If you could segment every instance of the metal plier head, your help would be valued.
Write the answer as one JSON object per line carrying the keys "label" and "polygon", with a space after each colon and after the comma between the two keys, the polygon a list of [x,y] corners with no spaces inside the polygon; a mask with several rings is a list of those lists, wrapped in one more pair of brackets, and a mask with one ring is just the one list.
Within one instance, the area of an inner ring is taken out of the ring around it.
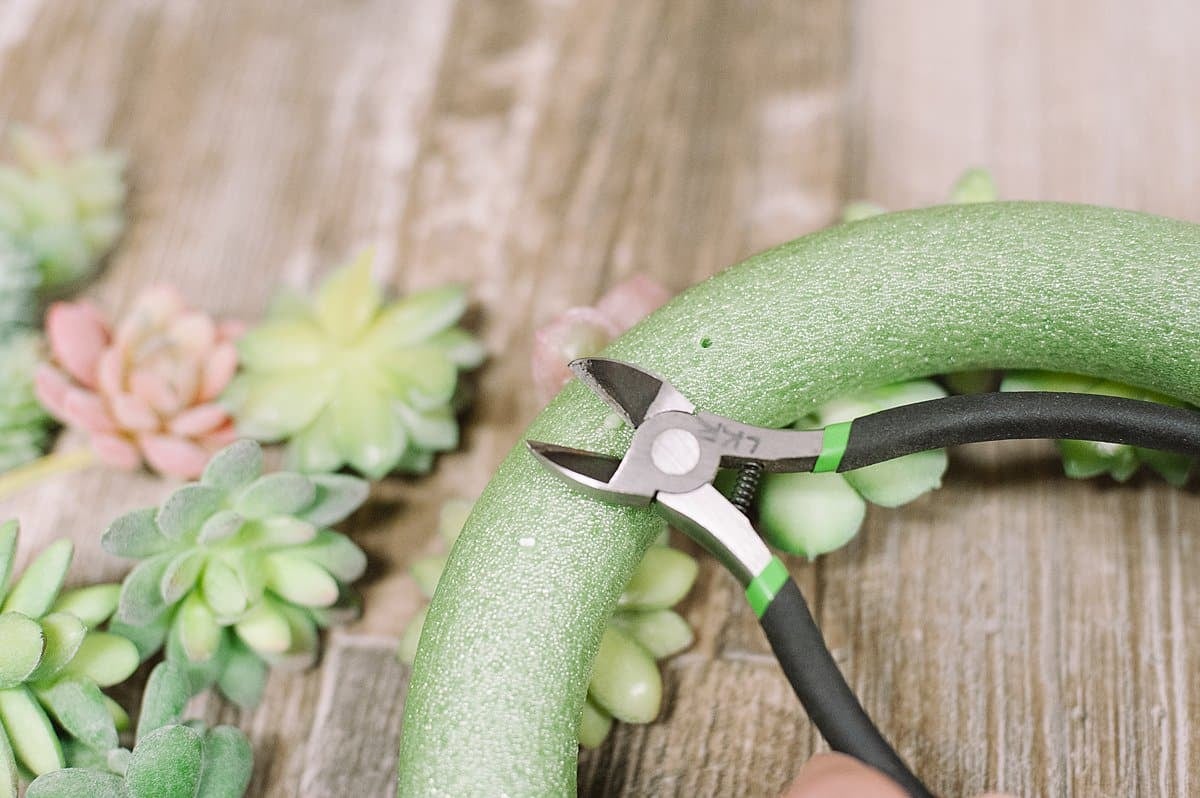
{"label": "metal plier head", "polygon": [[652,505],[675,526],[688,534],[722,562],[745,585],[771,561],[771,555],[743,513],[711,485],[719,469],[757,462],[770,471],[809,471],[822,450],[821,431],[775,430],[753,426],[699,410],[665,379],[631,364],[606,358],[586,358],[574,361],[570,366],[581,381],[633,426],[636,432],[623,459],[593,452],[529,440],[529,449],[549,470],[580,490],[605,501],[643,506]]}

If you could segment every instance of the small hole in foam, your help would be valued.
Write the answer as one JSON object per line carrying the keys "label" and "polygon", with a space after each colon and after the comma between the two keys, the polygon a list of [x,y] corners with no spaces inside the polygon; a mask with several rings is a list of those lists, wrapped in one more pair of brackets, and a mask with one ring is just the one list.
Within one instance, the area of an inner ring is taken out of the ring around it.
{"label": "small hole in foam", "polygon": [[713,342],[710,337],[702,337],[699,342],[700,347],[706,349],[711,347]]}

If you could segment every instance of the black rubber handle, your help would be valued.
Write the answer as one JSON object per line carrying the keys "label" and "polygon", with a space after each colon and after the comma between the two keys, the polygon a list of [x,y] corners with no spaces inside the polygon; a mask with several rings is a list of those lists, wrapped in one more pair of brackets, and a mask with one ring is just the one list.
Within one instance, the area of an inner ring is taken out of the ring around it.
{"label": "black rubber handle", "polygon": [[1002,392],[947,397],[893,408],[855,419],[850,425],[848,441],[837,471],[851,470],[917,452],[982,441],[1036,438],[1071,439],[1112,442],[1200,457],[1200,412],[1146,401],[1089,394],[1057,392]]}
{"label": "black rubber handle", "polygon": [[833,749],[847,754],[883,772],[896,781],[914,798],[933,798],[929,791],[911,771],[874,724],[847,683],[833,658],[798,586],[789,578],[761,616],[760,623],[783,670],[811,720]]}

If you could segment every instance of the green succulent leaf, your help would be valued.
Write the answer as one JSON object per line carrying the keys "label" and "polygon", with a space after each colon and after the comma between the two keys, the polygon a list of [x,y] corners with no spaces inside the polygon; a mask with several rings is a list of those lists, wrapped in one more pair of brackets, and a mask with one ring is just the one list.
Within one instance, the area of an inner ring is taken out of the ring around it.
{"label": "green succulent leaf", "polygon": [[110,618],[117,609],[121,588],[120,584],[99,584],[67,591],[61,594],[51,608],[53,612],[70,614],[76,617],[88,628],[95,628]]}
{"label": "green succulent leaf", "polygon": [[205,521],[222,507],[225,495],[220,489],[197,483],[190,483],[175,490],[162,505],[157,512],[155,520],[161,533],[169,539],[176,541],[194,537],[200,530]]}
{"label": "green succulent leaf", "polygon": [[217,648],[209,659],[195,662],[189,658],[182,642],[179,623],[172,623],[165,642],[165,650],[166,660],[172,662],[186,674],[194,696],[216,683],[230,655],[231,649],[229,632],[222,628]]}
{"label": "green succulent leaf", "polygon": [[14,754],[8,741],[7,734],[0,722],[0,798],[19,798],[18,788],[20,775]]}
{"label": "green succulent leaf", "polygon": [[1157,473],[1166,481],[1174,487],[1182,487],[1187,483],[1193,466],[1194,461],[1189,457],[1175,453],[1141,448],[1136,448],[1135,452],[1139,460]]}
{"label": "green succulent leaf", "polygon": [[252,651],[236,640],[231,646],[230,653],[217,683],[222,694],[239,706],[245,709],[253,708],[260,702],[266,685],[269,671],[266,663]]}
{"label": "green succulent leaf", "polygon": [[330,409],[333,415],[333,430],[342,459],[371,479],[379,480],[390,471],[403,453],[407,444],[407,436],[395,413],[391,399],[379,391],[363,375],[346,375],[345,381],[331,402]]}
{"label": "green succulent leaf", "polygon": [[7,594],[2,612],[19,612],[34,618],[41,617],[50,609],[62,586],[73,555],[73,544],[70,540],[62,539],[50,544],[25,570],[22,576]]}
{"label": "green succulent leaf", "polygon": [[[36,669],[29,675],[27,680],[35,683],[42,682],[55,676],[66,666],[75,655],[86,637],[88,630],[84,623],[74,615],[59,612],[46,615],[40,621],[43,640],[43,651],[41,660]],[[7,640],[6,636],[0,631],[0,639]],[[7,616],[0,616],[1,620]]]}
{"label": "green succulent leaf", "polygon": [[26,793],[26,798],[78,798],[83,795],[92,798],[130,798],[124,787],[124,779],[113,773],[78,767],[72,767],[47,773],[36,778],[30,785]]}
{"label": "green succulent leaf", "polygon": [[690,647],[694,640],[693,630],[684,618],[668,608],[643,612],[617,611],[609,623],[627,634],[646,649],[656,659],[663,659],[674,655]]}
{"label": "green succulent leaf", "polygon": [[349,583],[361,577],[367,567],[367,559],[365,553],[345,535],[328,530],[321,530],[311,542],[288,550],[291,554],[308,559],[321,565],[338,580]]}
{"label": "green succulent leaf", "polygon": [[927,492],[939,488],[948,465],[948,456],[944,450],[933,450],[916,453],[844,473],[845,480],[865,499],[874,504],[886,507],[897,507],[910,502]]}
{"label": "green succulent leaf", "polygon": [[316,489],[311,479],[301,474],[290,472],[276,472],[259,478],[245,488],[237,498],[234,509],[244,517],[250,519],[262,519],[274,516],[288,516],[297,514],[311,505],[316,497]]}
{"label": "green succulent leaf", "polygon": [[857,533],[865,516],[866,502],[840,474],[831,473],[764,474],[759,493],[759,516],[761,529],[771,544],[789,553],[814,557],[841,547]]}
{"label": "green succulent leaf", "polygon": [[222,623],[224,619],[235,619],[245,612],[249,604],[249,600],[236,573],[223,561],[214,559],[209,561],[203,575],[201,586],[201,593],[205,601]]}
{"label": "green succulent leaf", "polygon": [[189,678],[185,670],[175,662],[165,661],[158,664],[151,673],[143,693],[141,709],[137,725],[137,741],[139,742],[150,733],[160,728],[181,723],[183,713],[192,694]]}
{"label": "green succulent leaf", "polygon": [[660,609],[672,606],[684,597],[691,588],[698,572],[698,565],[694,558],[676,549],[662,546],[650,546],[617,603],[622,609]]}
{"label": "green succulent leaf", "polygon": [[273,606],[264,602],[257,606],[235,625],[235,630],[243,642],[252,649],[262,654],[285,654],[292,644],[291,629],[286,618]]}
{"label": "green succulent leaf", "polygon": [[162,595],[161,585],[164,574],[168,566],[175,557],[170,551],[142,561],[128,574],[122,584],[117,613],[117,619],[128,625],[140,626],[152,623],[163,614],[167,607]]}
{"label": "green succulent leaf", "polygon": [[94,631],[87,634],[73,657],[63,670],[64,673],[89,678],[102,687],[107,687],[124,681],[135,671],[140,662],[137,648],[131,641],[122,636],[109,632],[98,632]]}
{"label": "green succulent leaf", "polygon": [[193,662],[203,662],[212,659],[220,645],[223,632],[212,611],[199,595],[193,594],[184,601],[174,621],[174,626],[178,631],[180,643],[187,658]]}
{"label": "green succulent leaf", "polygon": [[309,559],[279,552],[266,556],[264,563],[266,570],[268,587],[278,595],[291,603],[306,607],[330,607],[338,600],[339,590],[337,582],[329,572]]}
{"label": "green succulent leaf", "polygon": [[159,530],[156,520],[156,511],[153,507],[130,512],[116,519],[102,535],[101,546],[109,553],[120,557],[141,559],[169,550],[171,543]]}
{"label": "green succulent leaf", "polygon": [[588,689],[589,695],[597,705],[619,720],[630,723],[648,723],[657,717],[661,705],[662,689],[661,677],[653,656],[622,631],[610,626],[605,631],[595,660]]}
{"label": "green succulent leaf", "polygon": [[197,537],[197,542],[201,544],[211,544],[226,540],[237,534],[244,526],[245,520],[241,515],[232,510],[224,509],[216,512],[206,520],[201,527]]}
{"label": "green succulent leaf", "polygon": [[164,602],[169,605],[174,604],[190,592],[197,582],[205,564],[205,556],[203,552],[197,549],[190,549],[174,556],[164,570],[160,585],[160,589]]}
{"label": "green succulent leaf", "polygon": [[132,752],[125,776],[125,786],[132,798],[189,798],[196,795],[202,771],[203,753],[203,737],[199,732],[185,725],[173,725],[157,729],[142,738]]}
{"label": "green succulent leaf", "polygon": [[288,547],[297,546],[310,542],[316,537],[317,529],[315,525],[292,516],[279,516],[252,522],[253,538],[256,544],[265,547]]}
{"label": "green succulent leaf", "polygon": [[0,602],[6,596],[13,566],[19,533],[18,521],[9,519],[0,524]]}
{"label": "green succulent leaf", "polygon": [[234,491],[248,485],[263,473],[263,454],[260,446],[252,440],[238,440],[216,453],[207,464],[201,478],[202,484],[224,492]]}
{"label": "green succulent leaf", "polygon": [[38,775],[62,768],[65,763],[60,743],[48,717],[30,691],[22,686],[0,690],[0,717],[17,762],[32,774]]}
{"label": "green succulent leaf", "polygon": [[580,745],[586,748],[595,748],[602,744],[610,732],[613,724],[613,717],[588,697],[585,701],[580,721],[578,734]]}
{"label": "green succulent leaf", "polygon": [[24,682],[38,667],[43,655],[44,640],[42,627],[33,619],[21,613],[15,612],[6,612],[0,615],[0,639],[3,643],[0,647],[0,690],[16,687]]}
{"label": "green succulent leaf", "polygon": [[388,352],[400,347],[410,347],[453,325],[463,314],[467,306],[466,290],[460,285],[447,285],[415,293],[396,303],[381,314],[369,333],[367,344],[375,351]]}
{"label": "green succulent leaf", "polygon": [[286,457],[288,467],[304,473],[324,472],[333,471],[341,467],[343,462],[334,426],[334,418],[331,409],[327,408],[319,411],[311,423],[296,432],[289,441]]}
{"label": "green succulent leaf", "polygon": [[84,679],[63,679],[48,687],[36,690],[37,696],[56,722],[78,741],[98,751],[106,751],[118,746],[117,730],[102,693],[95,683]]}
{"label": "green succulent leaf", "polygon": [[313,306],[314,314],[324,330],[328,332],[334,340],[344,343],[353,340],[363,332],[374,317],[382,301],[381,292],[371,276],[371,263],[373,254],[369,249],[362,253],[348,266],[337,270],[326,279],[318,290]]}
{"label": "green succulent leaf", "polygon": [[461,328],[454,327],[441,331],[429,339],[429,344],[441,350],[450,361],[457,365],[460,370],[471,370],[481,365],[486,358],[486,349],[479,340]]}
{"label": "green succulent leaf", "polygon": [[291,370],[318,367],[326,356],[333,353],[324,332],[315,322],[307,317],[272,319],[246,333],[237,343],[242,367],[252,369],[276,369]]}
{"label": "green succulent leaf", "polygon": [[312,474],[310,478],[316,489],[316,497],[311,505],[298,515],[299,517],[319,527],[330,526],[343,520],[360,507],[367,498],[370,486],[367,481],[347,475],[337,474]]}
{"label": "green succulent leaf", "polygon": [[160,650],[164,644],[172,617],[169,613],[163,613],[154,620],[144,624],[127,624],[115,618],[109,622],[108,630],[129,640],[133,643],[138,653],[139,660],[144,662]]}
{"label": "green succulent leaf", "polygon": [[252,775],[253,756],[250,745],[244,733],[232,726],[218,726],[208,731],[203,738],[203,761],[200,782],[196,795],[200,798],[242,798],[248,786]]}

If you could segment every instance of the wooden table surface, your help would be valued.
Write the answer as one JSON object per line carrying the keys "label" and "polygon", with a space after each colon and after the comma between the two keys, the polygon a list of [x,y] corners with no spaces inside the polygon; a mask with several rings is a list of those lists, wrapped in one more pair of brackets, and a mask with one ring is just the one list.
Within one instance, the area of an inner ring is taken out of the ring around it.
{"label": "wooden table surface", "polygon": [[[460,452],[442,458],[432,478],[385,480],[349,529],[372,557],[363,621],[329,635],[322,666],[302,675],[273,675],[261,708],[244,714],[214,698],[198,699],[198,713],[244,727],[255,746],[254,796],[389,795],[408,671],[392,660],[396,638],[419,601],[406,565],[432,545],[434,515],[444,497],[476,494],[538,407],[527,377],[531,329],[565,305],[588,303],[622,276],[644,270],[678,290],[753,252],[828,224],[848,198],[868,197],[894,208],[937,202],[964,166],[989,166],[1006,196],[1113,204],[1200,221],[1200,6],[1193,2],[898,0],[460,0],[5,0],[0,5],[0,113],[127,149],[132,159],[131,226],[90,295],[118,310],[148,281],[172,281],[213,313],[256,319],[279,285],[305,286],[364,245],[376,246],[380,273],[402,291],[455,279],[470,283],[491,353]],[[1029,796],[1184,795],[1200,793],[1200,637],[1185,632],[1200,616],[1200,501],[1146,478],[1125,486],[1065,480],[1048,445],[1028,443],[955,452],[946,488],[898,511],[873,510],[854,544],[813,564],[791,563],[853,685],[914,766],[948,797],[996,787]],[[581,757],[580,791],[592,795],[774,795],[818,744],[728,577],[707,561],[685,612],[700,631],[696,647],[666,665],[666,711],[655,725],[619,728],[603,749]],[[64,534],[79,543],[74,582],[119,578],[125,565],[98,549],[100,528],[119,513],[160,500],[167,485],[147,476],[96,470],[53,479],[0,504],[0,515],[21,517],[25,547]],[[59,448],[83,444],[68,433]]]}

